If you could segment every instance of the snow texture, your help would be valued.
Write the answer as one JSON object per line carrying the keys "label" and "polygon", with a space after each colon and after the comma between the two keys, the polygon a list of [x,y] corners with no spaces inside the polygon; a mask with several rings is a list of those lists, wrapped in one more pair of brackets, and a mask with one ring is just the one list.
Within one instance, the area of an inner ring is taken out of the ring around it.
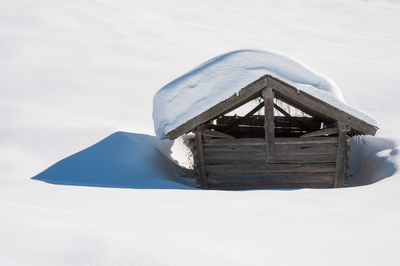
{"label": "snow texture", "polygon": [[178,189],[187,188],[189,187],[179,183],[177,167],[165,152],[170,150],[170,145],[153,136],[123,132],[116,132],[98,143],[84,150],[70,156],[60,161],[34,177],[34,179],[56,184],[90,186],[124,188],[149,189]]}
{"label": "snow texture", "polygon": [[204,63],[160,89],[154,97],[153,106],[153,118],[156,135],[164,139],[167,133],[222,101],[237,93],[244,87],[264,75],[269,74],[290,84],[300,90],[308,93],[374,126],[378,127],[377,121],[373,118],[346,104],[342,93],[336,84],[330,79],[319,74],[307,66],[286,56],[271,52],[254,50],[238,50],[215,57]]}
{"label": "snow texture", "polygon": [[[400,5],[398,1],[318,0],[296,1],[290,0],[204,1],[116,0],[83,1],[79,0],[3,0],[0,11],[0,265],[230,265],[322,265],[333,266],[400,265],[400,195],[399,154],[400,132],[399,117]],[[351,144],[351,171],[353,184],[374,184],[348,188],[324,189],[225,191],[182,189],[179,183],[173,184],[174,170],[168,162],[170,142],[162,142],[153,134],[152,101],[157,89],[193,67],[193,62],[203,62],[215,55],[243,48],[278,50],[295,57],[330,75],[340,87],[349,103],[375,116],[381,125],[376,137],[356,137]]]}

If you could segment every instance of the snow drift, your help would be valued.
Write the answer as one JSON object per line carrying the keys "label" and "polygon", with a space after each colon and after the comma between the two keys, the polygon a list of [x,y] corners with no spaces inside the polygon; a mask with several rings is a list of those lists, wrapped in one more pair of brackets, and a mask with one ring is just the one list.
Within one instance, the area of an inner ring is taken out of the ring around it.
{"label": "snow drift", "polygon": [[160,89],[156,94],[153,101],[153,118],[156,135],[161,138],[165,138],[167,133],[189,120],[236,93],[242,88],[264,75],[269,74],[278,78],[336,107],[345,111],[374,126],[378,126],[377,121],[369,116],[346,104],[342,93],[332,80],[319,74],[307,66],[291,58],[271,52],[252,50],[239,50],[218,56],[204,63]]}
{"label": "snow drift", "polygon": [[190,188],[177,182],[179,178],[179,170],[167,155],[161,151],[169,151],[169,144],[164,142],[153,136],[122,132],[116,132],[103,140],[84,150],[70,156],[58,162],[33,178],[34,179],[56,184],[90,186],[147,189],[177,189]]}
{"label": "snow drift", "polygon": [[[186,171],[180,167],[171,156],[172,141],[164,141],[154,136],[124,132],[116,132],[95,144],[56,163],[31,179],[33,179],[55,184],[84,186],[147,189],[188,189],[196,187],[195,180],[184,177]],[[398,154],[398,144],[394,141],[388,139],[366,136],[355,136],[350,144],[352,152],[350,159],[350,186],[358,186],[371,184],[393,175],[398,169],[395,161]],[[174,149],[181,149],[181,146]]]}
{"label": "snow drift", "polygon": [[370,136],[355,136],[350,143],[350,159],[349,182],[349,186],[357,186],[373,184],[396,173],[398,167],[396,161],[398,160],[399,148],[399,144],[394,140]]}

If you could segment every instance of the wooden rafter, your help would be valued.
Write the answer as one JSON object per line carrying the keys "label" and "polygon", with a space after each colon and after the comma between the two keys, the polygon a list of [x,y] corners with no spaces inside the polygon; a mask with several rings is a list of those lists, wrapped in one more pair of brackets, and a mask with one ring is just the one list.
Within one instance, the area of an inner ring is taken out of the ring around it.
{"label": "wooden rafter", "polygon": [[284,115],[290,120],[294,123],[301,129],[304,131],[308,131],[307,130],[306,126],[299,121],[293,117],[282,108],[276,104],[274,104],[274,108],[278,110],[278,111]]}
{"label": "wooden rafter", "polygon": [[311,115],[324,121],[328,119],[332,121],[339,121],[346,124],[351,128],[368,135],[375,135],[378,128],[352,115],[329,104],[303,91],[299,90],[292,86],[272,76],[268,76],[268,84],[273,87],[277,98],[282,100]]}
{"label": "wooden rafter", "polygon": [[241,122],[245,120],[258,111],[263,107],[264,107],[264,102],[261,102],[254,108],[250,111],[244,116],[239,118],[231,125],[226,129],[229,130],[234,127],[238,125],[240,125]]}
{"label": "wooden rafter", "polygon": [[167,137],[172,140],[186,133],[191,131],[199,125],[215,118],[223,114],[225,114],[233,110],[251,100],[261,95],[261,90],[266,87],[267,81],[267,76],[265,75],[243,88],[237,93],[225,100],[219,103],[202,113],[167,133]]}
{"label": "wooden rafter", "polygon": [[167,133],[168,139],[174,139],[186,133],[191,131],[198,126],[219,116],[227,113],[255,98],[260,96],[262,90],[268,86],[274,89],[275,97],[299,109],[308,114],[325,122],[330,122],[339,121],[348,125],[351,130],[364,134],[375,135],[378,128],[354,116],[327,103],[303,91],[300,91],[294,87],[276,78],[269,75],[265,75],[248,85],[242,89],[236,94],[217,104]]}

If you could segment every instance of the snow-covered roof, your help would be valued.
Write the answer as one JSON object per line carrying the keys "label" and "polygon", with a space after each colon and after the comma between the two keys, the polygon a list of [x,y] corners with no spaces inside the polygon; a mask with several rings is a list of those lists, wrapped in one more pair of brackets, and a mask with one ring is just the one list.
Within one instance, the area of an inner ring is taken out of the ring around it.
{"label": "snow-covered roof", "polygon": [[270,52],[254,50],[238,50],[218,56],[202,64],[189,72],[166,85],[157,92],[153,101],[153,118],[156,135],[161,138],[165,138],[167,134],[179,126],[204,112],[215,105],[238,93],[242,88],[266,74],[273,76],[293,86],[299,90],[307,93],[377,128],[378,122],[373,118],[352,107],[346,103],[340,90],[332,80],[320,74],[298,61],[285,56]]}

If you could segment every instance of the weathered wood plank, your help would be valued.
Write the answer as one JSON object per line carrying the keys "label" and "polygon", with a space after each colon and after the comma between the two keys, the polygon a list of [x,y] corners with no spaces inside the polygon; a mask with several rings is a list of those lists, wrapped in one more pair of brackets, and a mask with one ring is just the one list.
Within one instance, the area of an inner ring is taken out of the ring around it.
{"label": "weathered wood plank", "polygon": [[206,161],[205,159],[207,165],[229,164],[244,164],[242,163],[251,164],[260,164],[265,163],[265,157],[255,157],[249,156],[243,157],[245,156],[241,156],[234,158],[227,158],[224,156],[220,156],[222,157],[206,157]]}
{"label": "weathered wood plank", "polygon": [[[337,142],[335,143],[305,143],[283,144],[274,144],[273,147],[274,150],[295,150],[316,149],[330,149],[335,148],[335,154],[336,152]],[[238,150],[249,151],[256,150],[264,148],[265,142],[261,142],[263,143],[257,144],[252,143],[249,145],[245,144],[241,145],[234,144],[216,145],[215,146],[211,145],[204,146],[205,149],[212,151],[226,151],[228,152],[232,150]],[[195,147],[194,141],[191,146]]]}
{"label": "weathered wood plank", "polygon": [[303,131],[307,131],[307,130],[306,126],[301,123],[301,122],[297,120],[288,113],[282,108],[279,106],[275,104],[274,103],[274,108],[278,110],[278,111],[284,115]]}
{"label": "weathered wood plank", "polygon": [[167,137],[171,140],[176,138],[192,130],[199,125],[237,108],[247,102],[259,96],[260,96],[262,89],[266,87],[267,81],[266,75],[265,75],[240,90],[239,93],[233,95],[227,99],[221,102],[202,113],[190,120],[182,124],[173,130],[167,133]]}
{"label": "weathered wood plank", "polygon": [[334,146],[325,146],[317,147],[319,146],[315,146],[313,147],[297,149],[274,149],[274,153],[278,156],[303,155],[301,156],[312,155],[321,155],[336,154],[336,147]]}
{"label": "weathered wood plank", "polygon": [[347,154],[346,131],[346,124],[342,123],[343,122],[338,122],[338,128],[339,132],[338,143],[336,159],[336,172],[333,185],[335,187],[342,187],[344,186],[345,174],[345,166]]}
{"label": "weathered wood plank", "polygon": [[275,140],[275,144],[279,145],[284,144],[336,144],[337,142],[337,137],[312,137],[310,138],[276,138]]}
{"label": "weathered wood plank", "polygon": [[[323,154],[321,155],[279,155],[273,157],[269,163],[327,163],[336,161],[336,154]],[[253,155],[236,155],[232,154],[228,156],[229,155],[210,156],[206,156],[205,159],[207,165],[220,164],[237,164],[241,163],[256,164],[260,164],[266,161],[262,156],[263,152],[255,156]]]}
{"label": "weathered wood plank", "polygon": [[278,156],[274,157],[271,163],[314,163],[335,162],[336,160],[336,156],[332,154],[322,154],[318,155],[288,155]]}
{"label": "weathered wood plank", "polygon": [[204,152],[203,149],[202,130],[201,126],[200,126],[196,128],[195,135],[196,144],[197,150],[197,158],[199,163],[198,168],[200,176],[199,177],[199,183],[201,188],[207,188],[207,183],[205,165],[206,165],[205,160]]}
{"label": "weathered wood plank", "polygon": [[346,143],[346,155],[345,166],[344,183],[344,187],[349,186],[349,176],[348,176],[350,168],[350,161],[351,151],[350,147],[352,147]]}
{"label": "weathered wood plank", "polygon": [[234,145],[238,146],[243,145],[265,145],[265,139],[263,138],[242,138],[238,139],[226,139],[222,140],[216,139],[206,139],[204,142],[205,146],[223,146],[230,145],[230,146]]}
{"label": "weathered wood plank", "polygon": [[268,164],[250,165],[246,164],[226,165],[207,165],[206,168],[207,173],[214,175],[229,175],[234,174],[238,175],[243,174],[252,174],[275,173],[281,174],[284,173],[320,173],[325,172],[335,173],[335,163],[322,163],[320,164]]}
{"label": "weathered wood plank", "polygon": [[335,134],[339,133],[338,132],[338,128],[325,128],[327,129],[323,129],[311,132],[306,133],[300,136],[301,138],[308,137],[312,137],[325,136]]}
{"label": "weathered wood plank", "polygon": [[266,153],[265,151],[266,160],[267,162],[271,160],[273,157],[273,153],[272,146],[274,142],[275,135],[274,128],[274,103],[273,101],[274,97],[274,93],[271,87],[266,87],[262,92],[262,96],[264,100],[265,120],[264,124],[265,136],[265,145]]}
{"label": "weathered wood plank", "polygon": [[[270,161],[275,163],[279,161],[286,162],[290,161],[303,162],[309,160],[313,162],[327,161],[331,162],[335,162],[336,157],[336,153],[328,154],[300,154],[290,155],[282,152],[281,154],[276,154],[276,160],[274,156]],[[214,160],[219,160],[217,161],[226,160],[236,160],[234,161],[243,160],[247,161],[258,158],[265,157],[265,153],[261,151],[259,152],[241,152],[217,154],[215,153],[206,153],[205,156],[207,162],[210,162]]]}
{"label": "weathered wood plank", "polygon": [[212,183],[209,185],[209,189],[220,190],[236,190],[259,189],[277,189],[282,188],[280,189],[306,188],[321,189],[328,188],[332,187],[332,182],[328,181],[329,182],[320,182],[298,183],[267,183],[263,184],[255,183],[256,184],[248,183],[244,184],[232,183],[234,184],[228,183],[217,183],[219,184]]}
{"label": "weathered wood plank", "polygon": [[205,156],[207,163],[208,161],[217,160],[251,160],[256,158],[254,157],[264,158],[265,161],[265,151],[259,151],[257,152],[248,152],[228,153],[219,154],[215,153],[206,153]]}
{"label": "weathered wood plank", "polygon": [[[265,152],[265,146],[263,145],[242,146],[231,146],[227,145],[229,146],[215,146],[217,147],[211,146],[206,146],[205,145],[204,150],[206,154],[215,154],[238,153],[249,152],[247,153],[256,152]],[[336,154],[336,150],[335,148],[335,152]]]}
{"label": "weathered wood plank", "polygon": [[[313,146],[289,145],[273,145],[273,153],[277,155],[306,155],[329,154],[336,154],[337,147],[334,145],[325,145],[321,144],[321,146],[317,145]],[[204,151],[206,155],[219,155],[230,154],[255,155],[255,153],[265,153],[265,146],[259,145],[261,146],[243,146],[221,147],[205,147]]]}
{"label": "weathered wood plank", "polygon": [[[334,149],[336,155],[336,151],[337,143],[326,143],[318,144],[320,143],[315,144],[311,143],[306,143],[308,144],[274,144],[274,146],[273,146],[275,150],[290,151],[292,150],[297,151],[297,150],[304,151],[311,150],[316,151],[317,154],[319,150],[323,151],[326,150],[330,152],[331,154]],[[242,146],[237,146],[240,147]]]}
{"label": "weathered wood plank", "polygon": [[210,130],[211,129],[203,129],[202,131],[202,135],[206,137],[210,137],[226,139],[234,139],[234,137],[228,134],[222,132]]}
{"label": "weathered wood plank", "polygon": [[337,120],[348,125],[351,128],[364,133],[364,134],[375,135],[377,128],[349,114],[318,99],[303,91],[299,91],[294,87],[278,79],[268,75],[268,86],[272,87],[276,93],[276,97],[285,102],[305,112],[313,115],[323,119],[326,118],[333,120]]}
{"label": "weathered wood plank", "polygon": [[242,123],[240,122],[248,119],[248,118],[258,111],[264,106],[264,102],[261,102],[254,108],[244,116],[243,117],[239,117],[236,121],[229,126],[227,130],[229,130],[234,127]]}
{"label": "weathered wood plank", "polygon": [[[274,144],[280,145],[285,144],[305,144],[303,145],[312,144],[337,144],[338,138],[336,137],[317,137],[303,138],[289,137],[287,138],[275,138]],[[204,143],[206,147],[207,146],[213,146],[240,145],[265,145],[265,139],[259,138],[242,138],[240,139],[205,139]]]}
{"label": "weathered wood plank", "polygon": [[228,156],[230,158],[249,157],[253,157],[258,156],[265,157],[265,148],[264,146],[264,150],[260,149],[250,151],[248,150],[233,150],[230,152],[217,152],[206,150],[205,152],[205,156],[209,158],[223,158]]}
{"label": "weathered wood plank", "polygon": [[215,125],[211,125],[210,128],[213,128],[221,132],[223,132],[231,135],[235,137],[236,138],[264,138],[264,128],[262,127],[242,126],[238,126],[234,127],[229,130],[228,131],[226,126]]}
{"label": "weathered wood plank", "polygon": [[[224,133],[228,134],[237,138],[258,138],[265,137],[265,132],[264,127],[240,126],[235,127],[229,130],[226,129],[226,127],[217,125],[210,125],[209,128]],[[275,137],[298,137],[305,132],[296,127],[275,127]]]}
{"label": "weathered wood plank", "polygon": [[312,173],[272,174],[267,174],[252,174],[230,175],[208,175],[208,182],[211,184],[221,184],[226,183],[233,184],[250,185],[265,184],[263,185],[272,184],[291,184],[295,185],[296,184],[328,182],[332,184],[334,173]]}
{"label": "weathered wood plank", "polygon": [[[245,118],[238,116],[225,116],[219,117],[216,121],[218,126],[227,126],[234,123],[240,119],[240,125],[245,125],[249,126],[262,127],[264,126],[264,119],[265,119],[263,115],[252,115],[251,117]],[[299,117],[295,116],[293,118],[300,122],[306,127],[311,130],[315,130],[320,129],[321,121],[308,117]],[[285,116],[274,116],[274,121],[275,127],[297,127],[297,125]]]}

